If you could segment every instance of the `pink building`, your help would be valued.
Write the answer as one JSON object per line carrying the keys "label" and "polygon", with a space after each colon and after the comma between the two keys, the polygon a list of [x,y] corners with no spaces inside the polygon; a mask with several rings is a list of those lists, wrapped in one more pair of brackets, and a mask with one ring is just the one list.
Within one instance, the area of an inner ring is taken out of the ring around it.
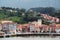
{"label": "pink building", "polygon": [[42,24],[42,26],[40,26],[40,32],[47,32],[49,27],[50,26]]}
{"label": "pink building", "polygon": [[55,28],[56,30],[56,24],[54,23],[52,24],[50,24],[49,27],[49,31],[52,32],[56,32]]}

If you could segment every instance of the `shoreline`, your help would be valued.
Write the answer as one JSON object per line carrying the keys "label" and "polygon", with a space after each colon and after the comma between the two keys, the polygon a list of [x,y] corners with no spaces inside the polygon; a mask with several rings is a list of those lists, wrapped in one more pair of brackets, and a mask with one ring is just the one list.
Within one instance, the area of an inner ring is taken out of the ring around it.
{"label": "shoreline", "polygon": [[19,34],[9,34],[1,35],[0,38],[9,37],[24,37],[35,36],[52,36],[50,37],[60,36],[60,33],[21,33]]}

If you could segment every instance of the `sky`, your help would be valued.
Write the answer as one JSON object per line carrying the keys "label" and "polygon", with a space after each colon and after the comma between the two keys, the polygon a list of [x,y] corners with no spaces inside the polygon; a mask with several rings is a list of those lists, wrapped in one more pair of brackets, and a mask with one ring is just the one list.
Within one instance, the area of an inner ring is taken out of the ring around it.
{"label": "sky", "polygon": [[2,6],[7,7],[19,8],[23,8],[27,9],[37,7],[54,7],[60,9],[60,0],[0,0],[0,7],[4,7]]}

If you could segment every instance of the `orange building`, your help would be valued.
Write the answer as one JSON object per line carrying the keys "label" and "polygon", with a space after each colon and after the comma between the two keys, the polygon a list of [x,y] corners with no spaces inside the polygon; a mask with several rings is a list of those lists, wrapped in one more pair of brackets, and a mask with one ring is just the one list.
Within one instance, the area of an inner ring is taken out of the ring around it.
{"label": "orange building", "polygon": [[22,26],[23,28],[22,24],[18,24],[16,28],[17,28],[17,32],[21,32],[22,30]]}
{"label": "orange building", "polygon": [[29,24],[18,24],[17,27],[17,31],[20,32],[26,32],[30,30],[28,30],[29,28]]}
{"label": "orange building", "polygon": [[60,33],[60,24],[56,24],[56,32],[59,33]]}

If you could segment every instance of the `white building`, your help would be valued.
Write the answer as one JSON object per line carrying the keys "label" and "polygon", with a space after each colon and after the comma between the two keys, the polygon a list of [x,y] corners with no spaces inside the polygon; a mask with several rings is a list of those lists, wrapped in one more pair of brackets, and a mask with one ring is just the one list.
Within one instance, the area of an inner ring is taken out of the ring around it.
{"label": "white building", "polygon": [[60,29],[55,29],[56,33],[60,33]]}
{"label": "white building", "polygon": [[54,30],[58,33],[60,33],[60,24],[56,24],[56,29]]}
{"label": "white building", "polygon": [[14,12],[18,12],[15,10],[9,10],[7,11]]}
{"label": "white building", "polygon": [[16,34],[16,31],[17,27],[16,29],[17,25],[16,23],[11,23],[13,24],[9,24],[8,29],[10,34]]}
{"label": "white building", "polygon": [[40,19],[38,19],[37,23],[38,25],[42,25],[42,20]]}
{"label": "white building", "polygon": [[57,17],[56,22],[59,22],[59,18],[58,19]]}
{"label": "white building", "polygon": [[[13,33],[16,34],[16,29],[17,23],[15,23],[12,21],[4,20],[6,21],[0,21],[2,25],[2,30],[3,32],[13,34]],[[0,29],[1,29],[1,28],[0,27]]]}
{"label": "white building", "polygon": [[29,26],[30,28],[30,32],[35,31],[35,26],[33,24]]}

